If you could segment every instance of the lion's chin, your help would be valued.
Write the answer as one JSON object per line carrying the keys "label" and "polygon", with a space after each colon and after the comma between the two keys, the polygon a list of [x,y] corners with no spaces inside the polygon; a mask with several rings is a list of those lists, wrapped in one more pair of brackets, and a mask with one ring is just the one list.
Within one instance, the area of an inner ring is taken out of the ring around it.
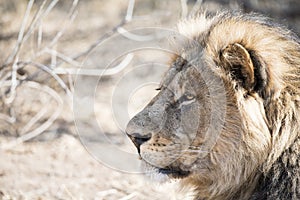
{"label": "lion's chin", "polygon": [[179,179],[185,178],[191,173],[187,171],[182,171],[182,170],[169,167],[163,168],[156,167],[144,161],[142,163],[142,168],[146,175],[148,177],[152,180],[156,182],[162,183],[172,181],[170,180]]}

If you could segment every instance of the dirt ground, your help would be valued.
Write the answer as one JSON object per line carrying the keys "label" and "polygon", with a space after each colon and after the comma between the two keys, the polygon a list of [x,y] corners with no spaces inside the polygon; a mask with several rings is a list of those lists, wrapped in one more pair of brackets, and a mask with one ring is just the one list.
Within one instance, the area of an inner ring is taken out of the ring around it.
{"label": "dirt ground", "polygon": [[[168,197],[167,199],[172,199],[172,192],[164,192],[162,188],[157,186],[152,185],[143,179],[141,175],[122,173],[104,166],[93,158],[85,149],[77,139],[70,135],[64,134],[61,138],[48,142],[36,142],[19,145],[14,149],[0,152],[1,158],[0,184],[1,186],[0,194],[2,199],[75,199],[109,199],[113,200],[118,199],[160,199]],[[172,185],[164,185],[171,190]]]}
{"label": "dirt ground", "polygon": [[[140,110],[155,93],[155,88],[168,63],[168,53],[147,49],[139,52],[140,43],[124,42],[124,37],[104,35],[114,29],[128,14],[128,4],[135,1],[116,0],[112,1],[96,0],[79,1],[74,12],[68,10],[78,1],[59,1],[49,13],[43,17],[39,26],[35,29],[22,46],[18,56],[20,61],[33,61],[51,67],[58,66],[65,69],[74,68],[77,63],[83,63],[84,67],[100,70],[110,65],[118,65],[126,55],[120,56],[124,52],[134,50],[134,57],[124,71],[115,76],[59,75],[60,80],[64,81],[71,94],[71,98],[52,75],[30,65],[26,66],[26,79],[17,87],[15,99],[10,104],[4,96],[11,91],[7,90],[9,81],[2,81],[5,74],[9,74],[7,68],[0,68],[0,175],[0,199],[7,200],[85,199],[125,200],[134,199],[188,199],[184,195],[177,192],[177,182],[161,185],[149,182],[142,174],[121,171],[101,161],[101,153],[118,160],[118,155],[102,152],[103,146],[108,141],[116,147],[138,158],[134,147],[124,135],[124,128],[130,117]],[[174,28],[182,13],[181,1],[167,0],[144,0],[134,2],[133,19],[121,27],[129,29],[152,27]],[[215,11],[221,8],[242,9],[248,12],[254,10],[278,19],[299,34],[299,1],[290,0],[282,7],[279,1],[258,1],[238,1],[203,1],[210,11]],[[0,47],[1,53],[0,64],[3,65],[15,46],[25,14],[28,1],[22,0],[0,0]],[[30,139],[26,139],[27,133],[38,130],[59,110],[59,114],[48,128]],[[107,41],[103,42],[89,54],[70,61],[68,59],[83,52],[98,40],[106,36]],[[39,56],[35,56],[56,37],[61,30],[65,30],[57,42]],[[36,0],[33,5],[29,18],[33,20],[34,14],[42,5],[43,0]],[[188,11],[195,5],[195,0],[188,1]],[[45,8],[55,1],[46,1]],[[146,47],[154,44],[146,42]],[[122,112],[127,113],[122,119]],[[160,41],[159,45],[165,44]]]}

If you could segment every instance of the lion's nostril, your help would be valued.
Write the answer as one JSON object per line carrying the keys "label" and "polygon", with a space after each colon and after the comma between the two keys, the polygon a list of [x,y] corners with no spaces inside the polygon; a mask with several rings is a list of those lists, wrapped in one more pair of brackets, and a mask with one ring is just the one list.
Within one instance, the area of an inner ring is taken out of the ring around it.
{"label": "lion's nostril", "polygon": [[133,133],[135,134],[129,134],[131,135],[128,134],[129,137],[135,145],[138,150],[139,153],[140,151],[140,146],[144,143],[151,139],[152,135],[151,133],[150,133],[146,135],[142,135],[138,133]]}
{"label": "lion's nostril", "polygon": [[144,143],[148,141],[150,138],[135,138],[135,141],[139,146]]}

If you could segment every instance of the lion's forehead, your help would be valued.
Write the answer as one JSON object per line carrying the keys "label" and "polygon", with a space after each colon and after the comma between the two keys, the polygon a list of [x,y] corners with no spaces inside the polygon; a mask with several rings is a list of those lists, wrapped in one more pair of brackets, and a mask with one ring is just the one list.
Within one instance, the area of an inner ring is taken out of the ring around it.
{"label": "lion's forehead", "polygon": [[175,100],[179,98],[183,95],[188,92],[193,94],[196,93],[195,88],[198,85],[194,83],[194,80],[197,80],[199,83],[199,77],[196,76],[195,70],[192,66],[187,68],[183,69],[180,71],[175,70],[177,69],[172,68],[171,67],[162,81],[161,83],[161,87],[165,88],[172,93]]}

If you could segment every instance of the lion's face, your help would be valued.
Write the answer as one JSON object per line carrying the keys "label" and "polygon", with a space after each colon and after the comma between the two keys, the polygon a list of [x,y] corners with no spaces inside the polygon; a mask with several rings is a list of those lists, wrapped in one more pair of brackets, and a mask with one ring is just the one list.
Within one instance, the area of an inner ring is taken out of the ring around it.
{"label": "lion's face", "polygon": [[[239,86],[237,82],[231,81],[226,75],[225,70],[210,64],[201,57],[191,64],[181,57],[177,57],[161,83],[160,92],[141,112],[131,119],[126,131],[136,146],[143,161],[145,170],[150,173],[152,177],[160,177],[181,178],[188,177],[211,183],[221,174],[228,173],[226,178],[233,180],[250,175],[253,168],[257,167],[261,161],[253,158],[256,154],[263,154],[268,147],[268,129],[265,123],[261,102],[257,96],[247,96],[245,90]],[[258,143],[248,145],[244,142],[246,138]],[[252,106],[251,111],[246,111],[248,106]],[[247,159],[247,166],[241,167]],[[224,169],[231,168],[230,172]],[[203,56],[207,57],[204,51]]]}
{"label": "lion's face", "polygon": [[127,132],[130,136],[137,147],[141,157],[148,165],[157,168],[159,173],[166,174],[172,177],[182,177],[188,175],[191,169],[190,165],[196,161],[199,153],[201,144],[203,143],[204,135],[208,126],[210,115],[211,105],[209,97],[209,91],[205,83],[200,74],[195,67],[189,66],[179,57],[174,65],[168,72],[159,89],[159,94],[150,102],[146,108],[132,119],[128,125]]}
{"label": "lion's face", "polygon": [[[233,65],[218,65],[206,49],[202,49],[197,58],[192,54],[186,54],[175,59],[160,85],[160,91],[142,111],[132,118],[127,127],[126,132],[136,146],[143,163],[144,170],[153,178],[162,181],[172,178],[181,178],[189,182],[197,182],[197,186],[207,192],[208,188],[234,187],[244,180],[251,178],[252,174],[267,157],[270,140],[270,133],[266,122],[262,99],[255,91],[249,92],[250,88],[254,88],[252,79],[245,79],[243,73],[252,73],[251,68],[239,69],[234,68],[236,75],[228,72],[228,67]],[[220,63],[225,62],[224,58],[231,58],[235,53],[242,57],[245,52],[243,47],[237,44],[224,49]],[[186,50],[186,52],[194,52],[194,50]],[[241,62],[246,62],[244,58]]]}

